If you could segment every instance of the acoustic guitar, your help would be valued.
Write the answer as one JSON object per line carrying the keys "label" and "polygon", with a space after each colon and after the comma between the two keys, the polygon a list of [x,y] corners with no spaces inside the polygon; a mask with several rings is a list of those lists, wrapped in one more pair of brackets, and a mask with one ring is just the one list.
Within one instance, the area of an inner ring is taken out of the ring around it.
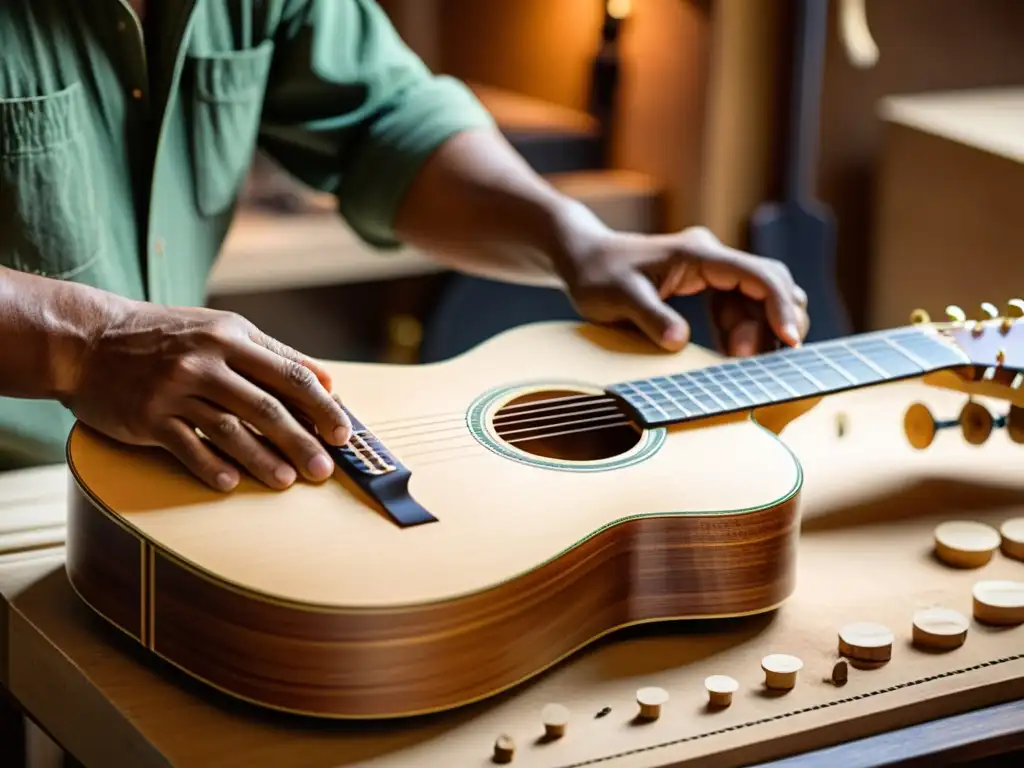
{"label": "acoustic guitar", "polygon": [[215,688],[264,707],[326,718],[386,718],[440,711],[483,699],[522,683],[611,631],[644,622],[742,616],[776,610],[793,591],[800,522],[801,464],[778,436],[785,425],[829,393],[919,376],[944,386],[1024,405],[1024,303],[1015,300],[1006,317],[918,324],[739,359],[723,359],[693,344],[678,354],[662,353],[632,333],[576,323],[541,323],[510,330],[455,359],[430,365],[336,364],[329,366],[357,430],[345,448],[331,448],[338,469],[332,479],[274,491],[247,481],[229,495],[209,490],[162,451],[127,447],[77,423],[69,439],[70,492],[66,568],[75,590],[91,608],[155,655]]}

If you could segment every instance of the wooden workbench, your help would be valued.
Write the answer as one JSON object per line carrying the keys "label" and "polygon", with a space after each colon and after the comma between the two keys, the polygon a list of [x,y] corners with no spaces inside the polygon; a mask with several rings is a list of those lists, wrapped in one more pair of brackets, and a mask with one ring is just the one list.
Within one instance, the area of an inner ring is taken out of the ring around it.
{"label": "wooden workbench", "polygon": [[[142,658],[133,647],[91,615],[69,588],[58,546],[0,564],[0,586],[7,612],[1,611],[0,678],[28,713],[87,766],[381,766],[487,766],[496,734],[509,731],[519,744],[515,764],[546,768],[693,765],[731,766],[777,759],[1024,696],[1024,626],[995,632],[973,624],[966,646],[949,654],[923,654],[908,646],[911,612],[917,606],[939,601],[970,614],[970,586],[977,578],[1024,578],[1024,564],[999,556],[979,571],[950,571],[930,556],[932,526],[943,519],[963,517],[993,522],[1024,513],[1024,450],[998,432],[983,448],[968,447],[956,433],[941,433],[931,450],[917,454],[906,445],[901,432],[902,412],[911,401],[923,398],[942,418],[956,415],[961,397],[911,383],[833,397],[783,433],[805,466],[804,521],[797,594],[776,614],[743,621],[633,630],[607,640],[511,694],[465,710],[407,724],[358,725],[319,723],[271,715],[231,701]],[[823,682],[834,660],[837,626],[852,620],[880,620],[897,632],[893,659],[884,669],[852,673],[842,689]],[[783,696],[767,696],[761,687],[760,656],[774,651],[796,653],[806,662],[797,688]],[[35,495],[56,521],[61,468],[7,478],[25,503]],[[987,740],[1006,749],[1024,736],[1024,707],[1013,703],[980,721]],[[743,685],[729,710],[711,713],[704,708],[703,676],[720,672],[735,676]],[[662,685],[673,695],[659,721],[643,726],[634,725],[636,687]],[[552,699],[566,704],[574,715],[566,737],[542,744],[539,709]],[[842,440],[836,436],[835,415],[845,411],[850,425]],[[964,735],[948,726],[934,730],[933,743]],[[869,750],[835,764],[870,766]],[[613,710],[604,718],[593,716],[604,705]],[[898,738],[897,752],[916,742]]]}

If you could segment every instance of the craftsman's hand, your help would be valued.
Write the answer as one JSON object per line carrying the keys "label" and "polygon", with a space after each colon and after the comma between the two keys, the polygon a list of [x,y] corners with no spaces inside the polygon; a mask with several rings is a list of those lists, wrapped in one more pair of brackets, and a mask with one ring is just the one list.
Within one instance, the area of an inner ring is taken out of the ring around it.
{"label": "craftsman's hand", "polygon": [[[85,423],[121,442],[164,447],[202,481],[225,492],[239,484],[239,468],[216,453],[195,431],[200,430],[213,445],[266,485],[279,489],[290,486],[300,474],[316,482],[331,476],[335,465],[314,434],[296,415],[309,422],[328,443],[343,445],[350,437],[351,425],[332,393],[329,374],[317,363],[263,333],[252,324],[235,314],[206,309],[169,308],[145,303],[132,303],[131,310],[97,328],[82,359],[75,387],[66,405]],[[263,441],[247,425],[256,428]]]}
{"label": "craftsman's hand", "polygon": [[664,301],[670,297],[710,291],[710,304],[723,351],[733,356],[746,356],[770,348],[775,338],[791,346],[800,345],[809,328],[805,292],[797,285],[783,263],[726,247],[705,228],[694,227],[675,234],[648,236],[610,232],[581,239],[583,245],[563,262],[562,276],[577,310],[588,320],[599,323],[632,322],[652,340],[668,350],[679,350],[690,340],[690,325]]}

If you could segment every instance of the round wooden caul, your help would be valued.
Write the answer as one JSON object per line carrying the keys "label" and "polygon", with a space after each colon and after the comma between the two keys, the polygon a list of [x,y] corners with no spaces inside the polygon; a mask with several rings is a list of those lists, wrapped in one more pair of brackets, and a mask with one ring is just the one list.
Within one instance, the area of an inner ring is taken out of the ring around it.
{"label": "round wooden caul", "polygon": [[1016,559],[1024,561],[1024,516],[1007,520],[1003,523],[1000,529],[1002,552],[1007,556]]}
{"label": "round wooden caul", "polygon": [[515,750],[515,745],[513,740],[510,736],[503,734],[496,739],[494,746],[493,758],[495,763],[506,764],[512,762]]}
{"label": "round wooden caul", "polygon": [[706,678],[704,682],[709,696],[709,704],[715,707],[726,707],[731,704],[733,694],[739,689],[739,683],[734,678],[724,675],[714,675]]}
{"label": "round wooden caul", "polygon": [[894,636],[891,630],[886,626],[873,622],[856,622],[843,626],[839,632],[839,653],[852,661],[875,662],[884,662],[891,659],[892,647]]}
{"label": "round wooden caul", "polygon": [[960,647],[965,642],[969,627],[969,621],[965,616],[954,610],[941,607],[933,607],[916,611],[913,617],[913,643],[918,647],[934,650],[950,650]]}
{"label": "round wooden caul", "polygon": [[565,706],[558,704],[548,704],[542,711],[542,718],[545,730],[545,735],[549,738],[559,738],[563,736],[569,720],[569,711]]}
{"label": "round wooden caul", "polygon": [[914,403],[907,410],[904,417],[904,431],[909,443],[917,450],[923,450],[932,444],[937,431],[937,423],[927,406],[922,403]]}
{"label": "round wooden caul", "polygon": [[983,580],[976,583],[973,589],[973,616],[980,622],[992,625],[1014,625],[1024,623],[1024,582],[1005,580]]}
{"label": "round wooden caul", "polygon": [[650,720],[656,720],[660,715],[662,705],[667,702],[669,697],[668,693],[665,689],[658,687],[645,687],[638,690],[636,695],[636,699],[640,709],[639,715],[641,719]]}
{"label": "round wooden caul", "polygon": [[984,406],[976,402],[970,401],[962,407],[960,418],[961,430],[964,438],[969,444],[977,446],[984,444],[992,433],[994,422],[991,412]]}
{"label": "round wooden caul", "polygon": [[971,521],[947,521],[937,526],[934,531],[935,550],[938,557],[946,563],[954,567],[971,568],[979,567],[988,563],[999,546],[1001,538],[999,532],[991,526],[983,523]]}
{"label": "round wooden caul", "polygon": [[797,675],[804,664],[799,658],[788,654],[772,654],[762,658],[762,668],[765,673],[765,684],[768,688],[776,690],[789,690],[795,686]]}

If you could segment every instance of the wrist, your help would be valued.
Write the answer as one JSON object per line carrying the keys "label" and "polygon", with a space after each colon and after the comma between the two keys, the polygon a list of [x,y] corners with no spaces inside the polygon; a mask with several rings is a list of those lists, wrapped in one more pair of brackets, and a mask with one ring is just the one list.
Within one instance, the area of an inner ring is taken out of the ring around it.
{"label": "wrist", "polygon": [[45,376],[48,391],[47,397],[58,401],[68,408],[72,407],[88,366],[90,356],[106,330],[130,313],[133,301],[86,286],[62,283],[54,294],[46,312],[45,329],[48,346],[46,352],[47,370]]}
{"label": "wrist", "polygon": [[573,285],[581,267],[601,246],[612,231],[597,215],[582,203],[567,197],[561,197],[557,204],[553,206],[549,212],[549,241],[546,245],[545,249],[556,277],[566,286]]}

